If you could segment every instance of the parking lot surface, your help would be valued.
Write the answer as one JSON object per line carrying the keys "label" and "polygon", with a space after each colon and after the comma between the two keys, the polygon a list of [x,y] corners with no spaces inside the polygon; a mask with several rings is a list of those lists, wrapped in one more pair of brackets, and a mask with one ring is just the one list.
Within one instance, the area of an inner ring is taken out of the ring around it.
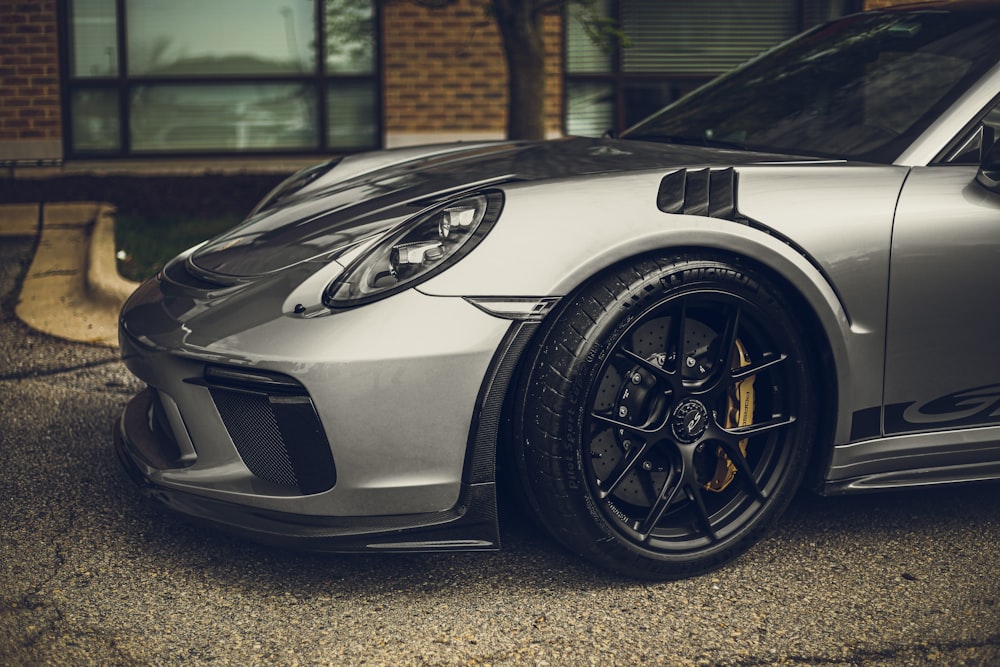
{"label": "parking lot surface", "polygon": [[990,485],[841,498],[800,495],[773,535],[735,563],[709,575],[678,582],[652,584],[609,577],[559,548],[512,510],[503,513],[504,550],[495,554],[405,555],[312,555],[267,548],[186,522],[146,501],[119,470],[111,446],[111,426],[127,399],[138,387],[110,348],[60,341],[32,331],[13,316],[14,298],[35,246],[32,237],[0,238],[0,600],[0,665],[264,664],[275,665],[591,665],[1000,665],[1000,485]]}

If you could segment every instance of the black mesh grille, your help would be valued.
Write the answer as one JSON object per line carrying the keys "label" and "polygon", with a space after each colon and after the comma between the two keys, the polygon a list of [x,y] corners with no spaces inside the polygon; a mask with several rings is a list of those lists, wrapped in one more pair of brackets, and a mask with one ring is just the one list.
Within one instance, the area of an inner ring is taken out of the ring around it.
{"label": "black mesh grille", "polygon": [[259,478],[309,494],[330,490],[336,484],[336,472],[331,449],[314,404],[303,386],[291,377],[269,371],[211,366],[207,368],[203,380],[189,381],[208,386],[226,428],[247,468]]}
{"label": "black mesh grille", "polygon": [[225,425],[243,461],[255,476],[287,487],[298,488],[299,484],[267,395],[212,387],[211,393]]}

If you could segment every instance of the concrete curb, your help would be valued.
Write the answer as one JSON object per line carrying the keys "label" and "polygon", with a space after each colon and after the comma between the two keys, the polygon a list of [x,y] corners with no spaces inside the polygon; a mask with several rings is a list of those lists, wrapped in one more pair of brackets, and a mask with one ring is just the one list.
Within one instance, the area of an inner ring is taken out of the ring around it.
{"label": "concrete curb", "polygon": [[0,206],[0,238],[7,236],[13,237],[26,236],[36,236],[39,230],[40,216],[40,206],[36,204],[9,204]]}
{"label": "concrete curb", "polygon": [[113,347],[117,347],[117,326],[118,314],[127,297],[138,285],[118,276],[115,259],[113,206],[94,202],[43,204],[40,210],[41,223],[38,247],[22,286],[16,309],[19,318],[34,329],[53,336],[69,340]]}
{"label": "concrete curb", "polygon": [[89,248],[86,279],[88,291],[96,298],[109,298],[116,304],[119,310],[131,294],[140,284],[123,278],[117,271],[116,255],[114,206],[102,202],[97,208],[95,223]]}

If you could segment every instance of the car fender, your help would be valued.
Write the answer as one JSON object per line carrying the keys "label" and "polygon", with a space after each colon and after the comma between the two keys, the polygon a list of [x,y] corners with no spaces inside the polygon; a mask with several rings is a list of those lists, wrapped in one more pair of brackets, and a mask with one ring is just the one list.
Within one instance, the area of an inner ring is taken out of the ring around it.
{"label": "car fender", "polygon": [[[807,177],[798,176],[803,165],[786,168],[771,165],[740,168],[739,211],[747,216],[739,221],[684,214],[666,214],[657,207],[656,193],[666,173],[662,171],[568,179],[564,181],[507,185],[505,207],[499,224],[474,252],[450,269],[418,288],[428,295],[475,297],[563,297],[609,266],[658,250],[701,249],[726,252],[763,266],[796,292],[812,311],[824,334],[836,369],[838,413],[834,443],[848,442],[853,411],[881,403],[889,239],[895,202],[906,172],[904,168],[878,167],[851,171],[838,164],[806,169]],[[856,242],[843,242],[853,234],[859,235]]]}

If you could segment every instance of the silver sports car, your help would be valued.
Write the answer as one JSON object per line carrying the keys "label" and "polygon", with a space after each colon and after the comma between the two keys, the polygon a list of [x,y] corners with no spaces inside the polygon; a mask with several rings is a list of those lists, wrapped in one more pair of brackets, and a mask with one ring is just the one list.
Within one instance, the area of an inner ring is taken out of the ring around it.
{"label": "silver sports car", "polygon": [[498,549],[498,476],[554,539],[581,556],[622,575],[672,579],[704,572],[731,560],[759,540],[802,486],[827,495],[1000,478],[1000,354],[1000,312],[993,294],[1000,274],[1000,7],[948,6],[858,14],[818,27],[716,80],[617,137],[429,146],[352,155],[299,172],[267,196],[240,226],[182,254],[136,291],[121,313],[120,338],[124,362],[149,387],[129,402],[115,431],[118,457],[151,496],[180,512],[262,540],[322,551],[440,551]]}

